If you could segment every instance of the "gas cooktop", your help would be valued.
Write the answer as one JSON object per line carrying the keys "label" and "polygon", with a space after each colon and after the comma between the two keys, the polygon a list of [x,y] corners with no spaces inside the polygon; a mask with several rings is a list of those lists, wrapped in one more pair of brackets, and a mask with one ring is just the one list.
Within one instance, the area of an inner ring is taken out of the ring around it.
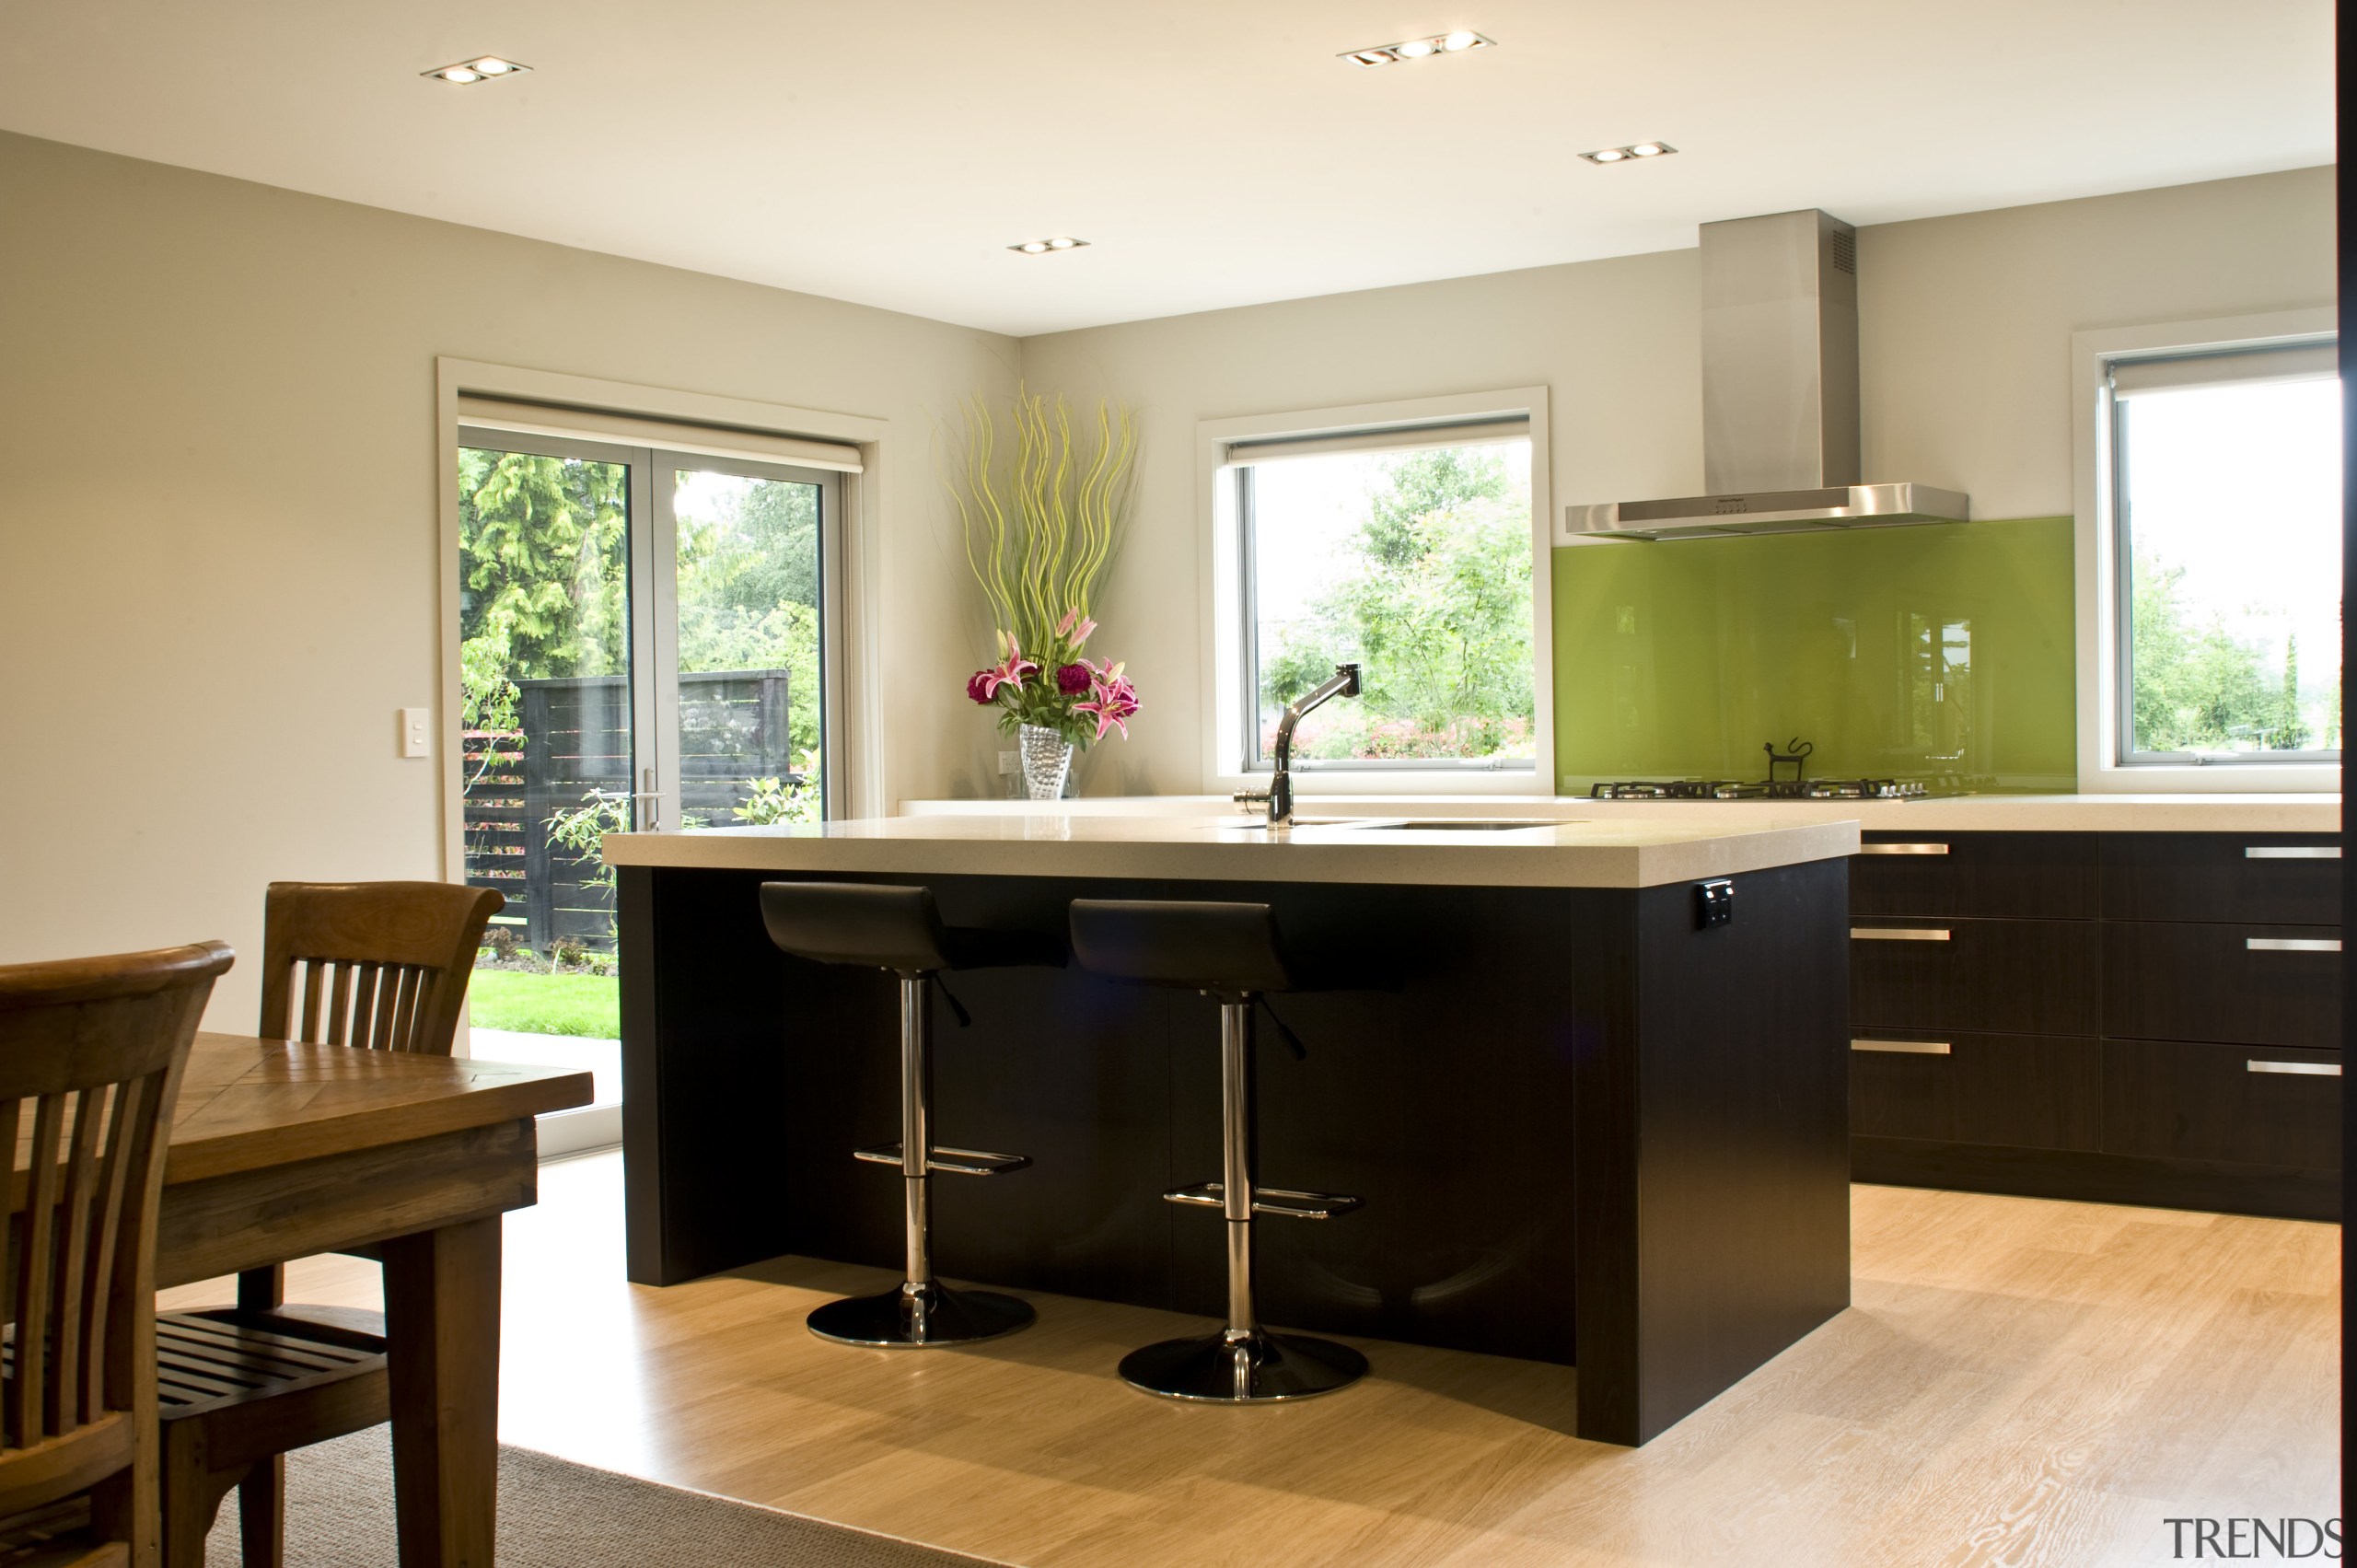
{"label": "gas cooktop", "polygon": [[1597,783],[1591,790],[1591,798],[1613,800],[1666,800],[1688,801],[1911,799],[1957,791],[1935,786],[1921,779],[1878,778],[1732,780],[1698,779]]}

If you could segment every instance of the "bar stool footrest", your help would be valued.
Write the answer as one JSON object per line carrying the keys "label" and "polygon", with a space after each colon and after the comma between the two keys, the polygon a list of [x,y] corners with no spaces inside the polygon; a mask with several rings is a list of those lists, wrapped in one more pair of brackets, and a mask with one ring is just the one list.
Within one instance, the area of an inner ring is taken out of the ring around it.
{"label": "bar stool footrest", "polygon": [[[1025,1168],[1032,1164],[1030,1157],[935,1145],[928,1153],[926,1171],[965,1176],[994,1176]],[[902,1144],[895,1143],[855,1149],[853,1156],[859,1161],[900,1167],[903,1163]]]}
{"label": "bar stool footrest", "polygon": [[[1333,1218],[1363,1206],[1364,1200],[1355,1196],[1261,1187],[1254,1189],[1253,1213],[1281,1217],[1317,1220]],[[1225,1208],[1225,1183],[1213,1180],[1163,1193],[1164,1201],[1186,1205]]]}

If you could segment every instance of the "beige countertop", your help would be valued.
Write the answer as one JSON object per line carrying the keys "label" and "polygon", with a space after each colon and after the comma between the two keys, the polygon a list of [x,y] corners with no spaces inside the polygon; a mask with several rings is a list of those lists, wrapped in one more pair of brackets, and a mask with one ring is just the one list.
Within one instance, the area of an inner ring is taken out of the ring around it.
{"label": "beige countertop", "polygon": [[[1305,796],[1297,807],[1302,815],[1575,818],[1597,824],[1659,823],[1684,827],[1706,821],[1712,829],[1736,830],[1760,823],[1855,821],[1866,831],[2072,831],[2330,833],[2339,831],[2340,799],[2338,794],[2106,794],[1981,796],[1895,801],[1606,801],[1560,796],[1338,795]],[[1091,797],[1054,803],[1058,809],[1077,817],[1166,818],[1236,812],[1225,796]],[[1034,808],[1033,802],[997,800],[907,800],[899,809],[910,817],[981,817],[1020,815]]]}
{"label": "beige countertop", "polygon": [[[1209,811],[1199,802],[1163,800],[1156,810],[1101,810],[1093,803],[983,803],[1001,809],[946,811],[807,826],[610,834],[602,842],[609,865],[778,871],[1190,879],[1198,880],[1632,889],[1851,855],[1860,841],[1849,818],[1766,812],[1737,817],[1702,811],[1679,820],[1614,814],[1608,821],[1547,812],[1553,819],[1504,830],[1423,830],[1376,825],[1303,825],[1273,833],[1233,810]],[[1541,815],[1492,801],[1453,817],[1531,818]],[[1401,818],[1410,803],[1392,800],[1383,816]]]}

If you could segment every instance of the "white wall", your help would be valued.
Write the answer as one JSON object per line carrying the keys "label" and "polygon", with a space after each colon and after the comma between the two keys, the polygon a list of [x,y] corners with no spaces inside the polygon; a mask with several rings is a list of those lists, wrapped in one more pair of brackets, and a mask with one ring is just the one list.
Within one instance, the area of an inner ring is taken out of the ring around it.
{"label": "white wall", "polygon": [[958,686],[974,658],[962,635],[963,591],[928,452],[928,416],[973,389],[1012,389],[1016,345],[989,333],[0,134],[0,962],[224,936],[246,958],[219,990],[212,1027],[250,1030],[257,1005],[262,886],[272,878],[439,877],[438,763],[395,757],[394,709],[438,701],[435,358],[441,354],[889,419],[880,544],[886,688],[897,695],[886,744],[886,798],[940,792],[956,769],[947,749],[971,726]]}
{"label": "white wall", "polygon": [[[1213,312],[1025,339],[1021,368],[1033,389],[1109,395],[1141,408],[1145,447],[1135,529],[1102,598],[1096,650],[1129,660],[1147,704],[1126,744],[1113,739],[1083,762],[1082,787],[1094,794],[1200,790],[1201,509],[1194,471],[1194,424],[1203,419],[1538,384],[1550,386],[1555,504],[1697,494],[1701,482],[1695,251],[1682,250]],[[2055,516],[2072,510],[2069,334],[2119,323],[2201,318],[2331,303],[2335,296],[2332,170],[2320,168],[1864,228],[1859,235],[1865,477],[1914,480],[1968,491],[1979,517]],[[976,753],[953,786],[979,778],[985,738],[977,732]]]}

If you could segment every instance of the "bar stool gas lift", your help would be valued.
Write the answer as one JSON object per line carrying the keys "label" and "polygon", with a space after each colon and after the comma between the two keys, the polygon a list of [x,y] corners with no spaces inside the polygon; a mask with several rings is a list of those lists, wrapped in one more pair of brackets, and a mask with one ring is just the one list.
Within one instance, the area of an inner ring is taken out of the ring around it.
{"label": "bar stool gas lift", "polygon": [[[1026,932],[946,927],[927,888],[838,883],[771,882],[759,889],[764,923],[774,945],[789,954],[819,962],[889,970],[899,977],[901,1141],[853,1151],[855,1159],[899,1167],[904,1184],[905,1275],[901,1285],[884,1293],[828,1302],[808,1314],[807,1327],[821,1339],[862,1347],[914,1348],[968,1343],[1019,1330],[1035,1321],[1034,1308],[1021,1299],[991,1291],[950,1289],[934,1278],[930,1250],[931,1175],[995,1176],[1027,1167],[1029,1157],[937,1145],[932,1142],[931,998],[941,971],[1025,965],[1062,966],[1065,954],[1056,939]],[[967,1010],[944,990],[943,993],[964,1024]]]}
{"label": "bar stool gas lift", "polygon": [[[1169,1202],[1221,1208],[1225,1221],[1227,1296],[1226,1325],[1213,1335],[1166,1341],[1133,1351],[1119,1364],[1122,1379],[1145,1391],[1176,1399],[1235,1404],[1266,1403],[1310,1397],[1344,1388],[1368,1372],[1367,1360],[1353,1349],[1324,1339],[1268,1332],[1257,1321],[1252,1283],[1254,1215],[1324,1220],[1362,1206],[1357,1197],[1257,1186],[1257,1133],[1253,1101],[1255,1008],[1266,993],[1306,989],[1287,969],[1271,907],[1258,903],[1084,900],[1071,904],[1072,955],[1085,967],[1101,974],[1149,984],[1198,990],[1218,1001],[1221,1014],[1223,1179],[1164,1193]],[[1301,1049],[1279,1022],[1289,1045]]]}

